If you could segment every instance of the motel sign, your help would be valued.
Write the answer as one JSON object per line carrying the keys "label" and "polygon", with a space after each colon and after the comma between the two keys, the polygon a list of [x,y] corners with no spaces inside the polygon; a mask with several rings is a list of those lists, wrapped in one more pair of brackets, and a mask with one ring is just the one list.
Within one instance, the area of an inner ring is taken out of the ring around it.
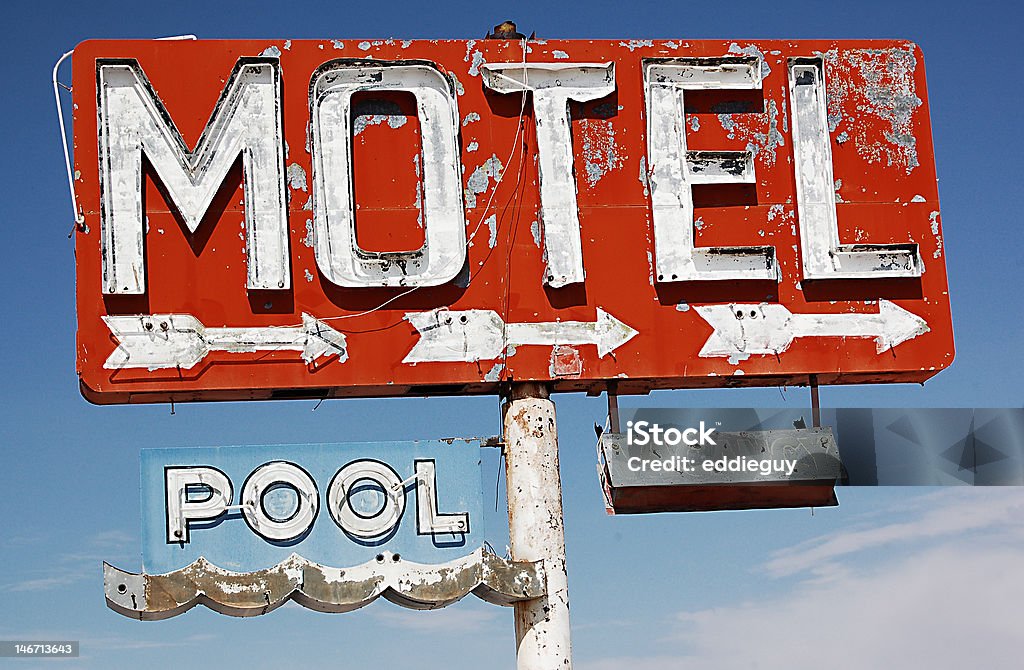
{"label": "motel sign", "polygon": [[542,381],[558,391],[602,391],[613,381],[620,394],[666,388],[803,383],[814,374],[820,383],[923,382],[953,361],[952,331],[922,54],[914,44],[898,41],[293,41],[87,41],[75,49],[75,190],[83,222],[77,231],[78,367],[83,395],[97,403],[279,398],[491,393],[510,381]]}

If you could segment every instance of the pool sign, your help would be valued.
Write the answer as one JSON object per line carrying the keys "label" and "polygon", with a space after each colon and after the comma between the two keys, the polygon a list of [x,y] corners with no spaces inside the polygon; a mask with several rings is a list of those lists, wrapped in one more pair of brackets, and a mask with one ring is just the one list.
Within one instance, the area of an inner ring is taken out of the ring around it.
{"label": "pool sign", "polygon": [[484,542],[479,443],[473,440],[157,449],[142,449],[143,569],[147,574],[161,574],[188,567],[201,557],[220,568],[240,573],[271,569],[294,553],[312,562],[334,567],[350,567],[374,561],[384,550],[413,562],[435,564],[466,557]]}
{"label": "pool sign", "polygon": [[97,403],[277,398],[492,393],[508,381],[545,381],[556,391],[603,390],[613,379],[621,393],[667,388],[802,383],[814,374],[820,383],[922,382],[950,364],[954,351],[923,60],[917,45],[901,41],[507,41],[290,40],[284,41],[87,41],[74,55],[76,205],[84,218],[76,234],[79,375],[84,396]]}

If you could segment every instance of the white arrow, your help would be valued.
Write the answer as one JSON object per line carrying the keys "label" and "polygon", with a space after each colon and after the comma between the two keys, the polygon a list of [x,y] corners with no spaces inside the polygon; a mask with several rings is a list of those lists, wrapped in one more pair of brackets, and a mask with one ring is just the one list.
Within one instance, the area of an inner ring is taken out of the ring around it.
{"label": "white arrow", "polygon": [[729,357],[737,355],[774,354],[784,352],[798,337],[840,337],[875,338],[877,353],[882,353],[931,330],[924,319],[886,300],[879,300],[879,313],[813,314],[793,314],[784,306],[777,304],[742,304],[694,306],[696,311],[715,329],[698,354],[702,357]]}
{"label": "white arrow", "polygon": [[573,322],[505,323],[497,313],[491,310],[475,310],[449,311],[446,307],[427,312],[406,313],[405,318],[419,331],[420,339],[402,361],[406,363],[456,361],[468,362],[498,359],[507,346],[534,345],[572,345],[595,344],[599,357],[604,357],[636,336],[638,332],[598,307],[595,322]]}
{"label": "white arrow", "polygon": [[341,362],[347,361],[348,356],[345,336],[319,320],[305,313],[301,327],[207,328],[191,314],[159,314],[129,316],[104,316],[103,320],[118,341],[118,346],[103,365],[108,369],[141,368],[152,370],[172,368],[190,369],[212,351],[239,353],[286,350],[301,352],[302,359],[308,364],[319,358],[337,354]]}

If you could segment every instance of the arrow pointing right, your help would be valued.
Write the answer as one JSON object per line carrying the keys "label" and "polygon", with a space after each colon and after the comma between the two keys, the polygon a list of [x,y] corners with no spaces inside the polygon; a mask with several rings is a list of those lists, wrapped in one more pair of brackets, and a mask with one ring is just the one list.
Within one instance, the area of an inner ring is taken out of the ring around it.
{"label": "arrow pointing right", "polygon": [[702,357],[729,357],[737,355],[775,354],[786,351],[796,337],[843,337],[874,338],[879,354],[928,332],[930,328],[925,320],[887,300],[879,300],[879,312],[873,314],[857,313],[835,314],[794,314],[780,304],[739,304],[694,306],[695,311],[715,329],[698,354]]}
{"label": "arrow pointing right", "polygon": [[571,321],[528,323],[505,323],[497,311],[480,309],[456,311],[441,308],[427,312],[406,313],[405,317],[418,331],[420,338],[402,361],[406,363],[493,360],[499,358],[508,346],[533,345],[596,345],[598,356],[604,358],[639,333],[598,306],[594,322],[579,322]]}

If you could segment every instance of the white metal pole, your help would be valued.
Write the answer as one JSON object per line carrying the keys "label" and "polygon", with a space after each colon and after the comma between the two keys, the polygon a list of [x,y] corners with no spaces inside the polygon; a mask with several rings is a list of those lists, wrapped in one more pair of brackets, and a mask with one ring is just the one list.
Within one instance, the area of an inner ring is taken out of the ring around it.
{"label": "white metal pole", "polygon": [[546,385],[525,382],[514,384],[504,415],[504,429],[508,510],[511,554],[513,560],[544,561],[548,594],[543,598],[514,604],[518,670],[571,670],[571,653],[568,593],[562,503],[554,403],[549,399]]}

